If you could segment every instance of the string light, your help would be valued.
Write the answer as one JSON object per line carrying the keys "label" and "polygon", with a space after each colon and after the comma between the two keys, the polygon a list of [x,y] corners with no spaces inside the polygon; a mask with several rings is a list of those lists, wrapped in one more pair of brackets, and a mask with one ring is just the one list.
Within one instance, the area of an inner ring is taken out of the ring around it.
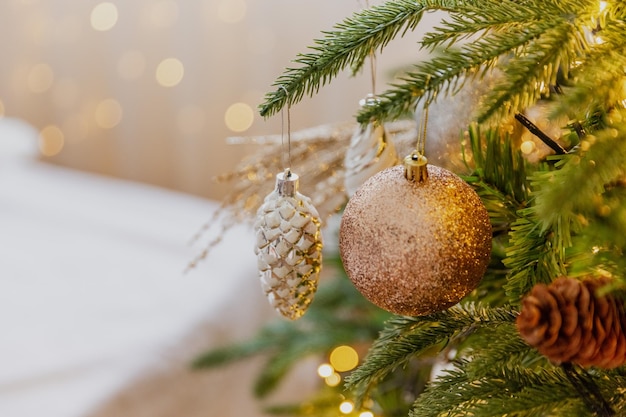
{"label": "string light", "polygon": [[324,379],[326,380],[324,380],[327,386],[332,387],[338,386],[341,382],[341,377],[338,373],[334,372],[329,376]]}
{"label": "string light", "polygon": [[535,149],[535,143],[531,140],[527,140],[523,142],[522,143],[520,147],[522,153],[527,154],[527,155],[532,153]]}
{"label": "string light", "polygon": [[343,401],[339,406],[339,410],[344,414],[349,414],[354,411],[354,403],[350,402],[352,401]]}
{"label": "string light", "polygon": [[39,135],[38,142],[39,149],[42,155],[49,157],[56,155],[61,152],[64,146],[65,142],[64,134],[57,125],[48,125],[41,130]]}
{"label": "string light", "polygon": [[345,345],[336,347],[331,353],[330,356],[330,364],[339,372],[345,372],[349,371],[353,369],[358,365],[359,359],[358,353],[352,347]]}
{"label": "string light", "polygon": [[332,366],[330,364],[324,363],[326,364],[322,364],[317,368],[317,372],[319,376],[323,378],[327,378],[334,374],[334,370]]}
{"label": "string light", "polygon": [[244,19],[247,11],[247,3],[243,0],[222,0],[218,6],[218,18],[224,22],[229,23],[236,23]]}
{"label": "string light", "polygon": [[156,70],[156,79],[158,83],[162,86],[167,87],[171,87],[175,86],[179,84],[183,78],[184,74],[184,66],[181,61],[175,58],[167,58],[160,62]]}
{"label": "string light", "polygon": [[151,24],[156,27],[166,28],[174,25],[178,19],[179,13],[178,5],[175,1],[169,0],[163,0],[153,4],[149,10],[148,15],[148,19]]}
{"label": "string light", "polygon": [[54,81],[54,73],[51,67],[46,63],[39,63],[32,67],[29,72],[27,78],[27,85],[30,91],[34,93],[42,93],[48,90],[52,85]]}
{"label": "string light", "polygon": [[103,2],[96,5],[92,10],[90,18],[91,25],[94,30],[101,31],[107,31],[111,29],[116,25],[118,18],[118,11],[116,5],[112,3],[108,2]]}
{"label": "string light", "polygon": [[121,104],[117,100],[113,99],[107,99],[100,101],[97,106],[95,112],[95,116],[96,124],[100,127],[104,129],[110,129],[118,125],[122,118],[123,112]]}
{"label": "string light", "polygon": [[224,120],[227,127],[234,132],[243,132],[250,128],[254,119],[254,112],[248,104],[239,102],[229,106],[225,113]]}

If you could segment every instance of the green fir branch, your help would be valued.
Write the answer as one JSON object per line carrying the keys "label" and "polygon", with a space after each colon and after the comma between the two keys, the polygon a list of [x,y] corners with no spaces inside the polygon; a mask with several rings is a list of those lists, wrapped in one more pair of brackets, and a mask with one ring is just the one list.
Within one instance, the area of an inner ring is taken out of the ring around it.
{"label": "green fir branch", "polygon": [[[196,369],[207,369],[227,365],[254,356],[265,355],[265,362],[254,383],[254,391],[257,396],[264,397],[273,391],[289,371],[304,358],[316,354],[325,354],[338,345],[358,343],[369,343],[374,340],[390,315],[369,303],[354,287],[345,275],[340,275],[323,283],[318,289],[315,300],[304,317],[295,322],[278,319],[269,323],[261,329],[255,337],[249,340],[210,350],[198,356],[190,365]],[[325,265],[330,266],[339,262],[329,256],[325,261]]]}
{"label": "green fir branch", "polygon": [[495,232],[500,231],[508,232],[510,225],[518,218],[517,211],[526,207],[529,199],[530,185],[527,177],[528,165],[518,149],[514,149],[511,139],[508,134],[496,129],[490,129],[483,133],[477,124],[472,124],[468,130],[472,156],[473,169],[471,173],[463,178],[473,186],[488,210]]}
{"label": "green fir branch", "polygon": [[541,26],[545,29],[541,35],[526,47],[517,51],[515,56],[508,59],[502,68],[504,75],[492,92],[488,94],[477,118],[479,123],[484,123],[490,120],[507,117],[519,112],[532,105],[547,91],[549,86],[556,84],[559,71],[566,76],[570,63],[587,48],[582,33],[566,19],[555,19],[555,21],[543,22]]}
{"label": "green fir branch", "polygon": [[474,42],[465,44],[459,49],[450,49],[426,62],[416,64],[415,69],[402,78],[403,84],[394,84],[392,88],[380,94],[380,104],[362,109],[356,118],[360,122],[365,122],[372,119],[381,120],[396,119],[413,110],[420,99],[428,104],[439,95],[452,93],[462,88],[465,81],[469,78],[477,76],[481,77],[484,72],[494,67],[501,56],[521,48],[549,29],[547,24],[539,24],[534,27],[527,29],[513,28],[508,32],[495,32],[484,36]]}
{"label": "green fir branch", "polygon": [[[594,47],[586,56],[584,62],[580,57],[575,63],[571,73],[571,81],[562,85],[563,93],[556,101],[553,112],[551,117],[561,117],[566,116],[576,120],[583,120],[595,113],[606,113],[607,109],[623,106],[624,95],[623,82],[625,74],[626,62],[625,39],[620,47],[608,43]],[[623,29],[626,34],[626,28]]]}
{"label": "green fir branch", "polygon": [[[454,13],[449,14],[447,18],[443,19],[440,26],[434,28],[435,30],[426,34],[420,43],[431,51],[440,46],[452,46],[464,40],[474,38],[489,31],[504,31],[513,27],[521,27],[525,24],[542,20],[545,16],[542,10],[537,8],[533,4],[516,2],[494,2],[493,0],[481,0],[466,4],[459,4],[455,9]],[[496,8],[493,4],[498,3]]]}
{"label": "green fir branch", "polygon": [[[435,1],[420,1],[396,0],[358,12],[335,27],[336,30],[325,32],[325,38],[314,40],[313,52],[298,55],[294,62],[302,66],[295,68],[288,68],[272,85],[280,88],[267,94],[264,102],[260,107],[260,114],[265,117],[273,115],[286,105],[292,105],[300,101],[305,94],[311,96],[317,93],[322,86],[328,84],[342,70],[350,66],[357,70],[374,50],[381,50],[395,37],[415,28],[420,21],[425,10],[436,6],[443,9],[455,5],[456,1],[447,0]],[[287,93],[280,87],[286,88]]]}
{"label": "green fir branch", "polygon": [[371,348],[364,363],[351,374],[347,380],[347,387],[355,392],[358,398],[363,398],[374,385],[396,369],[408,363],[411,359],[428,350],[446,343],[453,337],[460,334],[467,334],[483,327],[495,327],[512,322],[516,316],[516,312],[509,307],[495,308],[486,308],[469,304],[455,306],[445,311],[422,317],[397,317],[390,320],[387,326]]}
{"label": "green fir branch", "polygon": [[468,370],[469,360],[460,360],[454,369],[445,372],[433,382],[416,402],[409,417],[458,417],[470,415],[477,417],[497,416],[534,417],[549,415],[559,416],[582,415],[580,414],[567,414],[575,410],[580,411],[584,409],[577,392],[573,389],[564,373],[557,368],[529,369],[519,366],[499,366],[487,368],[484,375],[477,376]]}
{"label": "green fir branch", "polygon": [[565,274],[565,246],[562,239],[570,238],[569,224],[560,221],[555,224],[553,229],[543,230],[533,207],[518,211],[520,218],[512,225],[509,237],[509,245],[506,251],[506,258],[502,261],[510,270],[505,288],[509,301],[514,304],[518,304],[526,293],[537,283],[549,283],[558,277]]}
{"label": "green fir branch", "polygon": [[536,211],[544,229],[551,227],[558,218],[574,218],[575,216],[592,214],[603,208],[603,195],[608,185],[624,178],[626,171],[624,164],[626,153],[626,110],[616,110],[608,116],[607,128],[589,135],[583,140],[579,154],[570,155],[560,160],[555,170],[539,173],[533,180],[533,186],[536,190]]}

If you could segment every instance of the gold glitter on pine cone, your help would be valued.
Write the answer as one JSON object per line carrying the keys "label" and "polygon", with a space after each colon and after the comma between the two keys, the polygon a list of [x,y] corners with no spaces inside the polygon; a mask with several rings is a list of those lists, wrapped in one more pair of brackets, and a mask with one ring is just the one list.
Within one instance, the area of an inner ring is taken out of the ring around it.
{"label": "gold glitter on pine cone", "polygon": [[560,277],[549,285],[537,284],[523,300],[521,312],[516,321],[518,330],[524,340],[553,362],[558,364],[569,362],[585,367],[594,366],[607,369],[615,368],[626,363],[626,316],[623,303],[612,295],[598,296],[596,291],[608,282],[604,279],[586,279],[582,281],[566,277]]}

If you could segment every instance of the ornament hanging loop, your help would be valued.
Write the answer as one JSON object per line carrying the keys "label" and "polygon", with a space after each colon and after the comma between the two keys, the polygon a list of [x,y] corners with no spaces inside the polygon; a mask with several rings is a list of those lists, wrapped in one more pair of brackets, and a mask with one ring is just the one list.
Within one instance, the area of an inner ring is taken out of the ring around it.
{"label": "ornament hanging loop", "polygon": [[423,114],[420,125],[416,147],[414,151],[404,159],[403,164],[405,168],[405,176],[409,181],[418,182],[423,182],[427,180],[428,176],[427,164],[428,162],[427,158],[424,156],[425,152],[425,144],[427,132],[428,114],[428,103],[424,107]]}
{"label": "ornament hanging loop", "polygon": [[285,163],[284,158],[285,152],[284,135],[284,106],[281,112],[281,138],[283,153],[283,165],[285,168],[284,172],[286,177],[290,177],[292,175],[291,170],[291,126],[290,113],[289,92],[284,86],[280,85],[278,89],[282,89],[285,93],[287,104],[287,141],[288,145],[287,154],[287,163]]}
{"label": "ornament hanging loop", "polygon": [[291,171],[291,133],[290,110],[290,105],[288,101],[289,94],[286,88],[282,85],[278,88],[283,90],[287,99],[287,160],[285,164],[284,121],[284,106],[281,112],[281,138],[282,146],[284,171],[276,175],[276,189],[279,195],[285,197],[294,197],[298,191],[299,181],[299,176]]}

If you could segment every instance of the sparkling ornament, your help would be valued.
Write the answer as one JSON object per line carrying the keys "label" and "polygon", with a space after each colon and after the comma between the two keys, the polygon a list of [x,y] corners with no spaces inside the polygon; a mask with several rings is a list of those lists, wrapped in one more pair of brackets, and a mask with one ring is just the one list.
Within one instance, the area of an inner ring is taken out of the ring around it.
{"label": "sparkling ornament", "polygon": [[257,219],[255,224],[256,238],[256,251],[262,287],[272,306],[285,317],[294,320],[302,317],[312,300],[317,288],[322,259],[322,242],[319,216],[310,199],[298,192],[299,177],[288,169],[277,175],[275,189],[264,200],[257,212]]}
{"label": "sparkling ornament", "polygon": [[442,168],[426,164],[426,158],[414,153],[405,159],[405,165],[389,168],[375,175],[363,184],[347,204],[341,221],[339,243],[341,256],[346,272],[359,291],[374,304],[393,313],[407,315],[423,315],[443,310],[455,304],[477,286],[487,268],[491,251],[491,226],[487,212],[480,199],[471,187],[456,175]]}
{"label": "sparkling ornament", "polygon": [[[393,143],[389,138],[387,131],[382,123],[373,119],[367,125],[358,127],[351,139],[350,144],[345,156],[345,188],[348,196],[352,196],[361,185],[370,177],[386,168],[390,167],[396,164],[398,159]],[[360,104],[362,107],[376,105],[379,101],[373,94],[369,94],[365,99],[361,100]]]}

